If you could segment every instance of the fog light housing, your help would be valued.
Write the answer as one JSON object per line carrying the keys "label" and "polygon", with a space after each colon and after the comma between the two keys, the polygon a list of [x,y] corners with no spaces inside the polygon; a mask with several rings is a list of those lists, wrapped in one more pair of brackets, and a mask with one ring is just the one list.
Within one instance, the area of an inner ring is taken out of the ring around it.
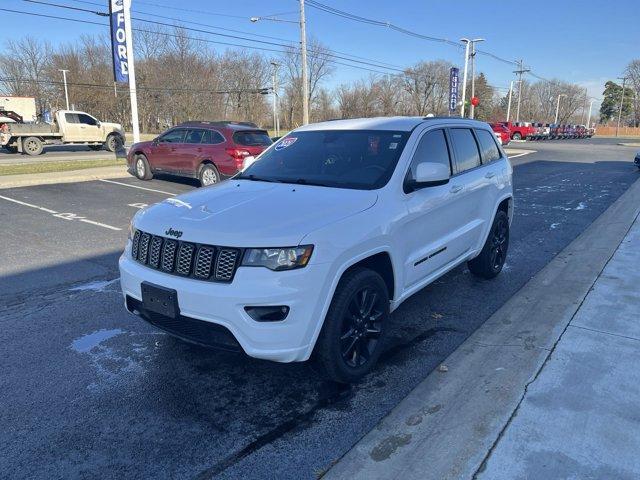
{"label": "fog light housing", "polygon": [[288,306],[247,306],[243,308],[247,314],[254,320],[260,322],[272,322],[285,320],[290,310]]}

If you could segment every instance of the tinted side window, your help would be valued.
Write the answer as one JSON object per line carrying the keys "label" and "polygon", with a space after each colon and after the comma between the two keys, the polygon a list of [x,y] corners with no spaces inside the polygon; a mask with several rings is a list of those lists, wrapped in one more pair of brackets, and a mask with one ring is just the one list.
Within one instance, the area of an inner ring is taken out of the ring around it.
{"label": "tinted side window", "polygon": [[191,144],[197,144],[201,143],[204,131],[202,130],[190,130],[187,134],[184,143]]}
{"label": "tinted side window", "polygon": [[271,145],[272,142],[266,131],[242,131],[234,133],[233,137],[234,143],[245,146],[266,146]]}
{"label": "tinted side window", "polygon": [[207,144],[217,144],[222,143],[226,140],[224,138],[219,132],[211,130],[205,130],[202,139],[202,143]]}
{"label": "tinted side window", "polygon": [[95,119],[88,115],[84,114],[78,114],[79,122],[80,123],[93,126],[97,125],[97,123]]}
{"label": "tinted side window", "polygon": [[418,164],[425,162],[439,163],[447,166],[451,174],[451,168],[450,157],[444,130],[436,130],[427,133],[421,137],[411,163],[408,174],[408,179],[415,179],[415,170]]}
{"label": "tinted side window", "polygon": [[66,113],[65,115],[65,119],[66,123],[75,124],[79,124],[80,122],[77,114],[71,113]]}
{"label": "tinted side window", "polygon": [[159,140],[164,143],[182,143],[186,130],[177,129],[168,132],[161,136]]}
{"label": "tinted side window", "polygon": [[463,128],[454,128],[450,130],[450,134],[455,151],[456,157],[455,167],[455,172],[458,173],[474,168],[480,165],[480,157],[477,145],[471,129]]}
{"label": "tinted side window", "polygon": [[488,163],[499,159],[501,156],[500,152],[496,144],[495,139],[493,134],[485,130],[475,130],[480,146],[482,162],[484,163]]}

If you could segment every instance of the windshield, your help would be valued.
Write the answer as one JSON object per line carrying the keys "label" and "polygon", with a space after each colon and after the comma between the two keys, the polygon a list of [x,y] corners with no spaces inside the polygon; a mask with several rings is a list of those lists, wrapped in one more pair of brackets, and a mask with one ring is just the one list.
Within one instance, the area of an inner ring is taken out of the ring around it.
{"label": "windshield", "polygon": [[410,132],[355,130],[357,131],[324,131],[294,132],[278,141],[275,146],[267,151],[253,164],[236,178],[252,180],[317,185],[331,187],[370,190],[380,188],[389,181],[408,137]]}

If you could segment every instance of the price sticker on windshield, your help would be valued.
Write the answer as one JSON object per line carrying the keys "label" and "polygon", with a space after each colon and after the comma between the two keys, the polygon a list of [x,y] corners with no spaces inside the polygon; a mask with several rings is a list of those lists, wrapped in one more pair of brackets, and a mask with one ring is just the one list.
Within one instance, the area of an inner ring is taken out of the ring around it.
{"label": "price sticker on windshield", "polygon": [[276,145],[275,150],[278,151],[288,147],[295,143],[297,141],[297,137],[287,137],[283,139]]}

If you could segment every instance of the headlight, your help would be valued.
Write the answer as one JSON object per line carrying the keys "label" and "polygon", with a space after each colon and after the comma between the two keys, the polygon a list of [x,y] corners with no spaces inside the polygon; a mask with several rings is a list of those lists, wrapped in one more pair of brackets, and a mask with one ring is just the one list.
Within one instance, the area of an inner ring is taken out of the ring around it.
{"label": "headlight", "polygon": [[134,224],[133,220],[132,220],[129,225],[128,234],[128,240],[132,240],[134,235],[135,229],[133,225]]}
{"label": "headlight", "polygon": [[256,267],[260,266],[268,268],[275,271],[289,270],[306,266],[312,253],[313,249],[312,245],[305,246],[276,248],[266,248],[246,249],[241,266],[249,266]]}

